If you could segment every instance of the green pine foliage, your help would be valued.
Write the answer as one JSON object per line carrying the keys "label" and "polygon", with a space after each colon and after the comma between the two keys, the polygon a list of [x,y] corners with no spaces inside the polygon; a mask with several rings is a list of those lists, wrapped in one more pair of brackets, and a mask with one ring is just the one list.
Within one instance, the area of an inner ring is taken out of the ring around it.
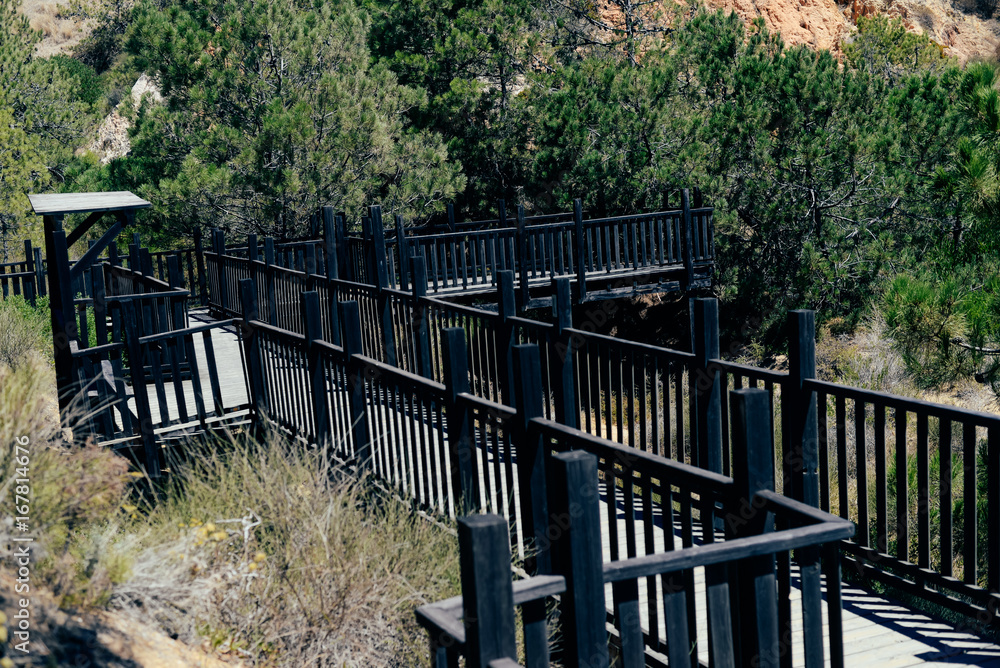
{"label": "green pine foliage", "polygon": [[400,84],[387,67],[372,63],[365,43],[370,19],[349,2],[319,3],[263,2],[205,4],[181,0],[164,9],[150,3],[138,7],[126,44],[138,67],[156,76],[167,99],[166,105],[145,105],[137,113],[130,157],[110,167],[109,182],[133,189],[156,204],[154,223],[169,222],[173,234],[209,224],[244,233],[252,232],[288,237],[302,234],[309,213],[324,204],[354,211],[377,200],[390,210],[410,217],[428,215],[463,188],[464,180],[436,132],[411,127],[405,112],[423,104],[424,92]]}

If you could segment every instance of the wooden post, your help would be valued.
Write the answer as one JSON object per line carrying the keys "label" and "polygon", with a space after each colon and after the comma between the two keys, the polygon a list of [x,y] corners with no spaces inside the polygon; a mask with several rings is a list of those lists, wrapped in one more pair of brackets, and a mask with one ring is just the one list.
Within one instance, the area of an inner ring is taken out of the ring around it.
{"label": "wooden post", "polygon": [[264,241],[265,273],[264,280],[267,304],[267,314],[269,325],[278,326],[278,316],[274,275],[275,253],[275,246],[273,237],[265,237]]}
{"label": "wooden post", "polygon": [[566,277],[552,279],[554,332],[550,350],[551,373],[555,378],[555,397],[557,421],[566,426],[576,429],[579,422],[577,406],[574,367],[574,352],[569,335],[566,330],[572,328],[572,300],[570,279]]}
{"label": "wooden post", "polygon": [[605,598],[597,462],[595,456],[582,450],[553,454],[549,503],[555,525],[548,532],[553,536],[552,561],[558,573],[566,578],[566,592],[561,596],[560,623],[563,633],[563,665],[608,666],[608,657]]}
{"label": "wooden post", "polygon": [[507,522],[503,517],[489,514],[463,517],[458,520],[463,615],[466,634],[466,665],[470,668],[487,668],[492,660],[517,657],[512,578],[510,570],[510,550]]}
{"label": "wooden post", "polygon": [[[772,432],[769,394],[761,389],[742,389],[730,392],[733,436],[733,467],[737,505],[727,523],[732,537],[741,537],[773,532],[773,520],[765,510],[755,503],[756,492],[774,489]],[[742,560],[731,569],[739,585],[733,590],[739,604],[733,606],[734,641],[738,646],[737,656],[743,657],[744,665],[778,668],[779,664],[779,630],[774,554]]]}
{"label": "wooden post", "polygon": [[367,401],[364,363],[356,358],[363,355],[360,308],[356,300],[341,302],[341,317],[344,329],[344,351],[348,358],[347,368],[352,425],[351,429],[355,458],[360,468],[369,468],[371,464],[371,447],[367,419]]}
{"label": "wooden post", "polygon": [[716,299],[700,298],[690,300],[692,349],[695,355],[690,382],[693,419],[692,424],[692,442],[696,445],[692,453],[695,458],[694,465],[719,473],[725,473],[722,469],[722,449],[721,380],[719,371],[711,366],[709,361],[719,357],[718,303]]}
{"label": "wooden post", "polygon": [[342,277],[347,280],[352,281],[356,280],[353,267],[349,264],[346,239],[347,235],[347,230],[346,213],[340,211],[335,217],[335,226],[336,250],[338,257],[338,278]]}
{"label": "wooden post", "polygon": [[250,279],[242,279],[240,283],[241,296],[244,307],[243,320],[243,343],[248,371],[250,376],[249,381],[251,400],[254,410],[254,428],[259,434],[263,428],[267,413],[267,399],[260,352],[260,345],[257,332],[253,322],[259,320],[258,304],[255,283]]}
{"label": "wooden post", "polygon": [[471,392],[470,387],[465,330],[459,326],[442,330],[442,339],[445,381],[447,392],[448,438],[453,498],[456,514],[475,513],[480,505],[479,478],[473,434],[473,418],[466,404],[459,401],[459,395]]}
{"label": "wooden post", "polygon": [[35,272],[35,264],[31,241],[27,240],[24,241],[25,259],[25,270],[33,275],[22,280],[25,290],[25,297],[33,307],[36,305],[37,283],[37,276]]}
{"label": "wooden post", "polygon": [[319,220],[318,213],[310,214],[309,225],[309,239],[316,239],[319,234]]}
{"label": "wooden post", "polygon": [[[110,439],[114,438],[116,429],[113,423],[112,410],[114,403],[114,387],[109,394],[108,385],[103,378],[103,360],[110,361],[110,353],[105,353],[100,360],[89,360],[83,363],[93,363],[94,379],[93,386],[97,391],[99,399],[99,415],[96,420],[102,425],[104,435]],[[97,346],[105,345],[109,342],[107,328],[107,305],[104,273],[102,264],[97,263],[90,274],[91,290],[93,301],[95,328],[95,338]],[[122,412],[128,409],[121,407]]]}
{"label": "wooden post", "polygon": [[507,221],[507,217],[505,201],[504,199],[498,199],[498,224],[500,228],[506,227]]}
{"label": "wooden post", "polygon": [[586,240],[583,222],[582,201],[578,198],[574,200],[574,212],[575,232],[573,241],[575,252],[577,283],[577,301],[582,304],[586,298]]}
{"label": "wooden post", "polygon": [[454,233],[456,229],[456,221],[454,204],[449,202],[446,206],[447,211],[447,215],[448,233]]}
{"label": "wooden post", "polygon": [[430,379],[434,379],[433,364],[428,320],[427,316],[428,311],[424,298],[426,297],[427,281],[425,262],[423,256],[412,256],[410,260],[412,264],[413,286],[413,330],[417,338],[416,345],[417,361],[420,376]]}
{"label": "wooden post", "polygon": [[409,272],[408,261],[409,257],[408,244],[405,235],[404,221],[401,215],[395,215],[396,233],[397,257],[399,272],[399,290],[407,290],[409,287]]}
{"label": "wooden post", "polygon": [[547,507],[546,482],[546,450],[542,445],[541,435],[530,429],[530,420],[543,416],[540,349],[533,343],[512,346],[515,374],[514,399],[517,412],[513,435],[519,447],[518,458],[518,474],[521,498],[522,529],[525,540],[534,543],[536,553],[533,559],[527,560],[526,569],[532,574],[551,574],[551,561],[547,533],[549,517]]}
{"label": "wooden post", "polygon": [[219,287],[219,294],[221,313],[222,318],[226,318],[229,307],[228,285],[226,275],[226,267],[224,259],[226,251],[225,236],[223,230],[217,230],[216,236],[217,240],[217,267]]}
{"label": "wooden post", "polygon": [[328,280],[335,280],[339,278],[339,243],[335,218],[333,208],[329,206],[324,206],[322,210],[324,238],[325,264],[326,276]]}
{"label": "wooden post", "polygon": [[691,211],[689,189],[683,189],[681,194],[682,202],[683,259],[686,272],[686,283],[685,288],[689,290],[694,282],[693,230],[693,221]]}
{"label": "wooden post", "polygon": [[497,360],[501,385],[501,399],[504,404],[510,406],[514,405],[513,395],[514,391],[515,379],[511,349],[514,341],[514,326],[510,319],[516,316],[517,312],[515,302],[514,279],[513,271],[506,270],[498,272],[498,302],[500,322],[496,332]]}
{"label": "wooden post", "polygon": [[139,250],[140,248],[137,244],[133,243],[129,245],[129,254],[128,258],[129,262],[129,270],[136,274],[142,274],[140,259],[140,255]]}
{"label": "wooden post", "polygon": [[46,296],[48,292],[46,284],[45,265],[41,256],[41,248],[34,248],[34,260],[36,275],[36,281],[38,286],[39,296]]}
{"label": "wooden post", "polygon": [[[721,374],[710,361],[719,357],[718,302],[714,299],[690,299],[692,349],[695,356],[690,373],[691,402],[693,419],[691,423],[693,451],[698,466],[716,473],[728,474],[723,469],[723,455],[721,395]],[[725,566],[710,566],[705,569],[708,615],[712,622],[709,626],[708,639],[710,657],[731,655],[733,646],[731,623],[729,615],[728,570]],[[705,543],[714,542],[716,529],[721,528],[721,518],[717,518],[713,503],[701,506],[701,521]]]}
{"label": "wooden post", "polygon": [[316,246],[310,243],[305,246],[305,257],[306,291],[311,291],[315,289],[315,276],[317,273],[317,267]]}
{"label": "wooden post", "polygon": [[522,312],[529,307],[530,293],[528,279],[527,238],[525,227],[525,219],[523,206],[519,204],[517,212],[517,226],[516,237],[518,261],[520,276],[520,286],[519,284],[521,298],[519,307]]}
{"label": "wooden post", "polygon": [[135,301],[128,300],[121,303],[124,328],[124,341],[129,352],[130,378],[134,393],[140,440],[143,449],[142,463],[145,467],[147,475],[152,479],[159,478],[161,474],[159,457],[160,451],[155,440],[147,384],[145,378],[142,349],[139,340],[139,331]]}
{"label": "wooden post", "polygon": [[388,278],[387,261],[383,224],[380,206],[375,205],[370,207],[370,226],[373,245],[375,265],[372,269],[374,274],[375,284],[380,291],[390,287]]}
{"label": "wooden post", "polygon": [[784,436],[785,450],[784,466],[788,495],[813,507],[819,508],[819,476],[818,472],[819,452],[817,401],[816,394],[804,389],[805,381],[816,377],[815,345],[815,316],[812,310],[795,310],[789,312],[787,319],[789,350],[789,372],[787,380],[782,389],[782,422],[786,432]]}
{"label": "wooden post", "polygon": [[72,403],[77,391],[75,380],[76,376],[71,350],[71,343],[76,337],[75,311],[73,305],[73,295],[70,283],[70,268],[65,233],[62,229],[62,216],[45,216],[44,221],[47,240],[48,272],[51,323],[53,335],[54,356],[60,416],[64,423],[68,420]]}
{"label": "wooden post", "polygon": [[[171,255],[167,257],[168,283],[171,289],[178,290],[182,289],[183,275],[179,256],[175,255]],[[185,299],[184,297],[171,297],[169,301],[171,305],[171,321],[170,325],[171,329],[177,330],[184,329],[187,325],[184,319],[184,311],[183,306]],[[99,265],[94,265],[96,270]]]}
{"label": "wooden post", "polygon": [[312,406],[315,425],[315,437],[317,445],[322,448],[332,443],[330,419],[327,407],[327,393],[326,375],[320,348],[317,343],[323,341],[322,320],[320,312],[319,297],[317,291],[308,291],[300,294],[300,306],[306,344],[307,370],[310,386],[310,402]]}
{"label": "wooden post", "polygon": [[203,244],[202,231],[200,227],[195,230],[194,234],[196,263],[198,278],[199,304],[204,307],[208,306],[208,295],[206,285],[206,277]]}
{"label": "wooden post", "polygon": [[380,206],[375,205],[370,208],[371,230],[373,244],[375,264],[374,268],[380,309],[380,323],[384,354],[384,362],[392,366],[396,366],[396,353],[393,321],[392,306],[389,296],[385,291],[391,287],[389,283],[383,225]]}

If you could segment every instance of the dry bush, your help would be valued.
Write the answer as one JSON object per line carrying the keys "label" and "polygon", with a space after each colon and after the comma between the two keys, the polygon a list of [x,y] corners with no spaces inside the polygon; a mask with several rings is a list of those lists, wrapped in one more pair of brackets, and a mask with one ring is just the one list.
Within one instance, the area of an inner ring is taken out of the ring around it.
{"label": "dry bush", "polygon": [[40,353],[46,349],[46,345],[51,345],[41,309],[33,309],[21,298],[12,296],[7,299],[0,300],[0,333],[0,365],[15,368],[28,362],[36,351]]}
{"label": "dry bush", "polygon": [[[55,407],[54,382],[51,366],[37,355],[30,355],[15,369],[0,365],[0,439],[5,445],[0,451],[0,498],[13,500],[17,478],[26,472],[30,490],[30,531],[34,539],[33,556],[37,561],[32,575],[36,583],[46,585],[65,605],[85,605],[107,599],[114,581],[124,578],[127,566],[118,553],[95,547],[101,536],[115,535],[117,518],[129,494],[130,477],[126,461],[107,449],[91,446],[70,448],[64,445]],[[8,506],[6,516],[0,523],[0,544],[11,545],[10,538],[18,533]],[[15,460],[16,456],[27,456],[27,471],[16,472],[25,462]],[[29,451],[27,455],[14,449],[15,440]]]}
{"label": "dry bush", "polygon": [[340,478],[324,454],[274,437],[262,445],[243,440],[201,450],[186,464],[178,466],[166,499],[151,512],[143,550],[135,557],[130,580],[116,587],[115,600],[119,606],[191,644],[207,639],[215,650],[237,654],[252,665],[321,666],[366,665],[408,665],[426,661],[426,638],[415,624],[412,610],[422,603],[452,595],[458,591],[457,540],[449,533],[421,518],[400,502],[372,493],[363,482]]}

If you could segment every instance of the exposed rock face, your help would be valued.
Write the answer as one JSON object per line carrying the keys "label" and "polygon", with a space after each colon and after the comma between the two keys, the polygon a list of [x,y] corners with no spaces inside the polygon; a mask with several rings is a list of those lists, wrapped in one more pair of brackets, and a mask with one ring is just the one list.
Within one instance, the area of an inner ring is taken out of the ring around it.
{"label": "exposed rock face", "polygon": [[735,11],[745,22],[762,16],[769,30],[780,32],[787,45],[805,44],[815,48],[828,48],[838,55],[841,51],[841,43],[852,35],[858,18],[882,14],[899,18],[910,31],[917,33],[925,32],[934,40],[946,48],[946,54],[957,58],[963,63],[971,59],[993,57],[1000,44],[1000,22],[995,18],[988,19],[977,11],[976,0],[846,0],[843,5],[833,0],[709,0],[710,5]]}
{"label": "exposed rock face", "polygon": [[759,16],[763,17],[769,31],[780,33],[785,43],[789,45],[805,44],[818,49],[827,49],[838,52],[840,41],[853,30],[853,25],[845,16],[841,7],[833,0],[715,0],[714,6],[734,11],[745,21],[749,21]]}
{"label": "exposed rock face", "polygon": [[[119,112],[127,100],[123,100],[105,119],[98,129],[97,137],[86,148],[100,157],[101,164],[107,164],[113,159],[127,155],[131,148],[128,133],[132,123]],[[153,103],[160,103],[163,99],[156,85],[146,74],[142,74],[132,88],[129,100],[137,110],[144,95],[149,94]]]}

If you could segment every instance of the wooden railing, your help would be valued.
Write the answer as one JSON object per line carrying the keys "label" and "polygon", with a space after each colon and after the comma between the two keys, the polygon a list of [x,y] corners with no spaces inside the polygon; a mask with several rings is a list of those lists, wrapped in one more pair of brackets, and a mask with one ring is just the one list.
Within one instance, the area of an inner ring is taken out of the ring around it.
{"label": "wooden railing", "polygon": [[[670,666],[699,665],[699,647],[705,647],[713,665],[778,666],[795,652],[809,665],[843,665],[839,554],[836,543],[853,535],[853,524],[775,493],[767,398],[761,390],[733,391],[735,411],[734,431],[739,434],[740,476],[731,479],[651,455],[643,455],[547,420],[531,420],[528,437],[553,450],[546,473],[550,541],[539,544],[538,560],[550,561],[545,573],[511,583],[508,521],[498,515],[472,515],[458,519],[463,595],[419,608],[416,617],[429,633],[432,665],[455,665],[461,655],[469,666],[516,665],[519,654],[532,666],[549,666],[550,642],[546,621],[547,601],[556,595],[561,636],[554,639],[561,665],[609,665],[606,608],[613,609],[619,665],[638,668],[666,658]],[[791,633],[790,555],[795,549],[800,570],[802,631]],[[705,595],[695,597],[694,568],[704,568]],[[516,645],[515,606],[521,607],[523,647]],[[822,572],[826,577],[826,621],[829,642],[824,643]],[[699,637],[699,607],[707,620],[707,637]],[[626,551],[619,551],[620,530],[626,532]],[[703,539],[691,540],[699,523]],[[606,530],[601,527],[609,513],[613,516]],[[609,543],[610,555],[602,553],[602,543]],[[606,601],[606,585],[611,585],[611,601]],[[683,543],[675,546],[675,530]],[[701,510],[696,524],[693,509]]]}
{"label": "wooden railing", "polygon": [[5,299],[12,295],[17,296],[23,296],[25,300],[34,305],[38,296],[44,296],[46,293],[43,264],[41,260],[40,249],[33,249],[30,240],[24,240],[24,260],[0,263],[0,296]]}
{"label": "wooden railing", "polygon": [[[604,503],[611,510],[600,517],[610,538],[607,554],[599,558],[613,569],[634,557],[674,549],[675,532],[682,549],[716,540],[716,525],[723,511],[733,512],[733,480],[568,427],[545,417],[544,366],[539,343],[515,343],[510,348],[511,384],[505,388],[517,410],[474,394],[476,352],[470,353],[467,324],[440,329],[437,338],[421,346],[437,349],[430,359],[434,379],[367,356],[366,345],[381,344],[381,354],[404,360],[413,348],[393,345],[400,335],[382,328],[381,312],[368,322],[357,300],[339,302],[340,345],[323,340],[323,308],[318,290],[299,294],[302,333],[289,331],[263,321],[254,279],[240,281],[241,303],[245,311],[245,349],[256,422],[271,424],[306,442],[328,444],[335,455],[367,470],[426,512],[453,517],[470,510],[500,513],[510,528],[509,547],[528,559],[532,573],[559,573],[544,540],[550,534],[546,467],[552,453],[573,449],[593,453],[600,461]],[[624,651],[669,652],[674,625],[647,624],[645,636],[632,620],[633,588],[629,583],[614,586],[608,605]],[[654,570],[636,577],[656,611],[672,602],[670,589],[657,589]],[[678,568],[678,575],[694,606],[694,567]],[[774,580],[787,589],[791,574],[787,561],[780,561]],[[714,642],[711,636],[700,639],[692,616],[685,638],[695,645]],[[535,628],[529,634],[536,649],[544,635]],[[779,623],[790,624],[791,617],[779,610]],[[626,518],[623,529],[617,508],[625,508]],[[836,565],[839,554],[834,549],[827,556]],[[595,604],[603,620],[605,606],[598,600]],[[840,651],[834,642],[828,650],[835,655]],[[770,428],[755,430],[769,436]],[[408,331],[421,330],[419,322]]]}
{"label": "wooden railing", "polygon": [[59,388],[75,397],[76,409],[72,412],[73,426],[84,436],[90,434],[95,441],[130,455],[155,478],[165,464],[161,441],[176,433],[189,434],[239,419],[248,407],[224,400],[216,340],[212,336],[227,328],[240,335],[232,320],[191,325],[188,309],[191,292],[181,287],[185,277],[180,255],[172,253],[166,256],[166,282],[158,278],[153,262],[155,255],[133,243],[128,260],[130,267],[125,268],[113,245],[109,254],[116,264],[102,260],[80,274],[86,282],[69,289],[76,318],[70,345],[73,365],[71,386]]}
{"label": "wooden railing", "polygon": [[[789,318],[791,374],[720,360],[715,301],[693,300],[694,337],[690,353],[595,334],[593,328],[609,316],[598,303],[573,327],[567,277],[554,280],[556,322],[543,323],[516,316],[513,271],[497,272],[496,313],[452,303],[424,294],[426,270],[419,258],[410,274],[415,293],[311,276],[310,284],[319,294],[324,339],[342,344],[337,302],[357,301],[362,325],[361,350],[368,359],[441,383],[445,378],[443,329],[456,326],[465,332],[471,394],[492,404],[514,405],[512,347],[528,342],[539,345],[543,416],[625,446],[732,476],[733,449],[727,389],[759,388],[767,392],[772,410],[779,492],[858,523],[858,539],[843,544],[849,559],[866,575],[977,620],[995,623],[1000,594],[1000,514],[1000,464],[1000,416],[937,405],[816,380],[812,313],[794,311]],[[509,433],[490,421],[487,408],[478,407],[483,445],[502,463]],[[285,295],[288,319],[267,320],[272,324],[302,334],[301,312],[293,307],[295,291],[307,288],[304,274],[292,272]],[[507,484],[502,464],[492,477],[500,493]],[[269,288],[262,263],[256,280],[261,295]],[[501,509],[508,503],[498,497],[489,507]]]}

